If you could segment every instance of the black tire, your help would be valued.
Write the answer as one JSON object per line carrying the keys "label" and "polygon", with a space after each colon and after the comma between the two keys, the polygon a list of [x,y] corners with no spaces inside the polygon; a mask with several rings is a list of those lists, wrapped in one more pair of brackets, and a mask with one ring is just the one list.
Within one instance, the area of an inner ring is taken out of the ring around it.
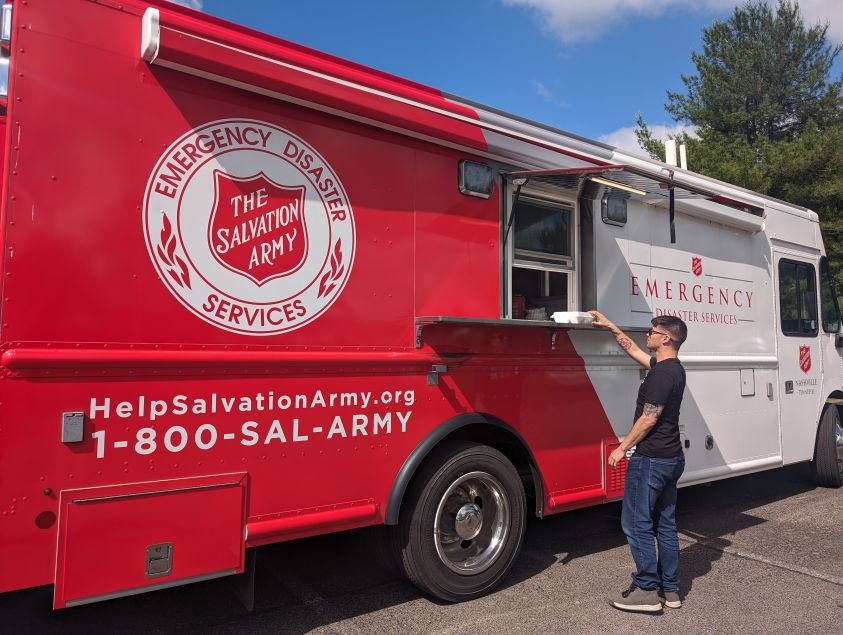
{"label": "black tire", "polygon": [[524,489],[518,473],[510,461],[493,447],[465,442],[450,442],[439,447],[425,461],[414,478],[402,508],[399,523],[394,534],[398,559],[410,581],[426,593],[449,602],[466,601],[483,595],[499,584],[513,566],[522,545],[526,522],[526,506]]}
{"label": "black tire", "polygon": [[825,410],[819,423],[815,448],[814,458],[811,464],[813,478],[816,484],[825,487],[839,488],[843,483],[843,429],[839,410],[836,405],[828,405]]}

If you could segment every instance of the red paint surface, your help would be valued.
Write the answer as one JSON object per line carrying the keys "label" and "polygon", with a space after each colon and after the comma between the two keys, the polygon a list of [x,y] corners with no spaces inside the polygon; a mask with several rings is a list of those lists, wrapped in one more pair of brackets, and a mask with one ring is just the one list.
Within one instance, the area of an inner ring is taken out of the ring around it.
{"label": "red paint surface", "polygon": [[[463,196],[456,186],[458,160],[472,156],[405,136],[161,68],[151,68],[137,58],[142,4],[128,0],[118,7],[79,0],[33,0],[15,5],[12,107],[8,118],[6,188],[2,203],[4,239],[0,387],[0,591],[61,582],[57,602],[137,587],[139,574],[118,557],[124,538],[104,539],[107,558],[88,574],[82,564],[98,531],[124,515],[122,505],[97,507],[78,529],[63,516],[66,491],[136,483],[158,490],[169,480],[245,471],[244,517],[235,496],[214,498],[212,512],[189,496],[172,508],[153,496],[130,510],[153,523],[179,511],[169,533],[183,541],[196,524],[218,517],[232,523],[282,527],[278,540],[381,522],[394,479],[409,454],[439,424],[463,412],[481,412],[508,424],[525,439],[541,473],[546,503],[602,487],[602,442],[613,433],[570,340],[560,331],[553,351],[547,329],[426,326],[422,351],[415,350],[415,317],[429,315],[498,318],[500,298],[499,193],[486,200]],[[357,254],[347,286],[330,309],[311,324],[280,336],[257,338],[218,329],[185,310],[157,277],[145,244],[140,211],[147,181],[164,148],[192,128],[229,117],[259,119],[294,132],[318,150],[341,177],[355,213]],[[296,96],[381,121],[483,150],[480,128],[296,73],[239,66],[241,59],[217,59],[218,49],[164,41],[181,55],[197,55]],[[161,3],[161,12],[194,33],[464,114],[432,90]],[[61,443],[62,412],[86,412],[84,443]],[[205,559],[198,550],[184,576],[217,572],[222,564],[210,545]],[[452,365],[436,386],[427,386],[426,372],[445,355]],[[258,409],[258,395],[290,398],[289,408]],[[56,580],[57,530],[69,526],[60,554],[67,579]],[[217,412],[172,412],[199,399],[217,404]],[[138,531],[130,548],[165,540],[167,536]],[[342,403],[342,395],[369,395],[369,405]],[[151,419],[152,402],[167,402],[168,412]],[[312,526],[285,520],[298,515],[315,519]],[[316,392],[338,403],[313,406]],[[301,395],[310,398],[307,408],[295,404]],[[338,417],[342,431],[328,436]]]}

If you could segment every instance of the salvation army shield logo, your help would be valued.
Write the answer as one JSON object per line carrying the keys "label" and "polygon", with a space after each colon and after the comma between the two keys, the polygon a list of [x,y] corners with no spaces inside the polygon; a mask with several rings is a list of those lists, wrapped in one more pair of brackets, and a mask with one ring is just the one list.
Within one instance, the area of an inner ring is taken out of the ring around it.
{"label": "salvation army shield logo", "polygon": [[165,149],[148,180],[143,207],[143,224],[148,252],[162,282],[179,302],[204,321],[224,330],[251,335],[276,335],[300,328],[326,312],[342,293],[353,267],[356,245],[354,214],[340,177],[318,151],[301,138],[278,126],[253,119],[229,119],[210,122],[187,132]]}
{"label": "salvation army shield logo", "polygon": [[210,219],[209,236],[211,251],[221,264],[260,285],[273,278],[290,274],[302,266],[307,255],[308,241],[304,212],[305,186],[286,187],[273,182],[262,173],[246,179],[231,176],[221,171],[215,171],[215,200]]}
{"label": "salvation army shield logo", "polygon": [[806,374],[810,371],[811,367],[811,351],[809,346],[799,346],[799,365],[801,370]]}
{"label": "salvation army shield logo", "polygon": [[696,277],[700,277],[703,271],[702,266],[702,261],[700,257],[692,257],[692,272]]}

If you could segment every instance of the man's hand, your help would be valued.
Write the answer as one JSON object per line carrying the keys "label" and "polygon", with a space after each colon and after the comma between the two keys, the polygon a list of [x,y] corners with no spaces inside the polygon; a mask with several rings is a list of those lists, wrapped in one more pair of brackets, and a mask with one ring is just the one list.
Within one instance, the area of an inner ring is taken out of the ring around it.
{"label": "man's hand", "polygon": [[612,469],[616,469],[619,462],[626,456],[626,452],[619,447],[618,447],[609,455],[608,459],[608,463]]}
{"label": "man's hand", "polygon": [[594,317],[593,326],[598,327],[604,327],[609,329],[613,331],[617,328],[613,322],[600,312],[595,310],[591,310],[587,312]]}

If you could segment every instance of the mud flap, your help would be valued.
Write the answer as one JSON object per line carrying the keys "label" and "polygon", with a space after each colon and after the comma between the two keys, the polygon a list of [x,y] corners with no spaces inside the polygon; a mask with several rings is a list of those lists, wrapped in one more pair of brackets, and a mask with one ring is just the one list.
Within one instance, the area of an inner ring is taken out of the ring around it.
{"label": "mud flap", "polygon": [[60,498],[54,608],[63,608],[243,572],[245,561],[245,535],[247,480],[245,472],[210,476],[61,491]]}
{"label": "mud flap", "polygon": [[242,574],[230,576],[225,579],[228,587],[241,603],[246,611],[250,613],[254,611],[255,597],[255,581],[257,561],[257,548],[248,548],[245,553],[245,569]]}

